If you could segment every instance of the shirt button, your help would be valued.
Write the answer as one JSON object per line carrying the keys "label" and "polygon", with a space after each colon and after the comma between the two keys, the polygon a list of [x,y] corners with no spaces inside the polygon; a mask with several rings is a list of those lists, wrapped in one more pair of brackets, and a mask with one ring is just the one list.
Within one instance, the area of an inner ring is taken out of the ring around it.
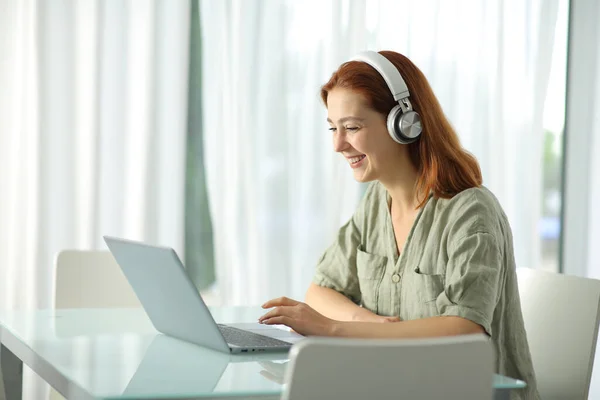
{"label": "shirt button", "polygon": [[400,280],[400,276],[397,274],[393,274],[391,278],[394,283],[398,283]]}

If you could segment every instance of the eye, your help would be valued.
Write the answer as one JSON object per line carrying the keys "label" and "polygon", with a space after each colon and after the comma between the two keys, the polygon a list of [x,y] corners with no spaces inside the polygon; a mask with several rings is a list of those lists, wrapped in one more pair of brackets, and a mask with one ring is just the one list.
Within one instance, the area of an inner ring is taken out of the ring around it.
{"label": "eye", "polygon": [[335,127],[332,127],[328,128],[329,131],[334,132],[337,130]]}
{"label": "eye", "polygon": [[352,126],[353,127],[346,127],[345,129],[349,131],[352,131],[353,132],[358,130],[360,128],[356,127]]}

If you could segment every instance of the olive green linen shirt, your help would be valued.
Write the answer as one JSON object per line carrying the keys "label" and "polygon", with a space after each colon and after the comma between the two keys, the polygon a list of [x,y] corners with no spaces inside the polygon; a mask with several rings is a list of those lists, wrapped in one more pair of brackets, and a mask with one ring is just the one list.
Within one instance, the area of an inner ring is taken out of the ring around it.
{"label": "olive green linen shirt", "polygon": [[514,391],[511,397],[517,399],[539,399],[537,388],[522,316],[516,276],[511,230],[505,214],[495,196],[485,187],[470,188],[449,199],[429,197],[424,207],[420,209],[399,257],[389,210],[389,196],[382,184],[373,181],[352,218],[340,229],[336,240],[320,259],[313,281],[317,285],[333,289],[378,315],[397,316],[403,321],[438,316],[460,316],[481,325],[491,338],[496,355],[496,373],[523,380],[527,383],[527,389]]}

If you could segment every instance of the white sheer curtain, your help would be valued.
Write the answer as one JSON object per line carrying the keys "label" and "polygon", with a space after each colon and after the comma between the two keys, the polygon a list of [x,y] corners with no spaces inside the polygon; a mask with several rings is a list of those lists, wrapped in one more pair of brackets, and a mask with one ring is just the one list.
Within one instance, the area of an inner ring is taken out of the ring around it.
{"label": "white sheer curtain", "polygon": [[67,248],[104,248],[103,233],[167,244],[181,249],[183,241],[184,174],[187,102],[190,1],[147,0],[79,1],[0,0],[0,52],[2,56],[0,66],[0,219],[0,307],[16,308],[51,306],[53,293],[53,257],[57,251]]}
{"label": "white sheer curtain", "polygon": [[349,217],[360,198],[361,188],[352,181],[350,170],[339,156],[334,155],[325,123],[326,113],[318,97],[319,88],[340,63],[362,49],[390,49],[406,54],[424,71],[465,145],[480,160],[486,185],[498,196],[512,224],[518,266],[537,267],[540,255],[538,224],[541,215],[542,133],[542,113],[548,79],[558,1],[520,0],[478,2],[466,1],[305,1],[301,2],[225,1],[203,1],[201,13],[204,42],[204,126],[207,178],[215,237],[218,287],[224,303],[259,303],[272,296],[286,295],[302,298],[320,254],[329,245],[341,223]]}
{"label": "white sheer curtain", "polygon": [[364,47],[364,43],[342,45],[342,40],[336,41],[340,52],[330,52],[329,44],[322,41],[307,24],[314,10],[319,18],[331,9],[326,2],[305,3],[249,1],[204,1],[201,10],[201,24],[203,31],[203,98],[204,134],[207,182],[214,234],[217,282],[221,300],[229,304],[259,304],[270,297],[284,295],[303,296],[319,254],[343,220],[350,216],[359,197],[360,187],[354,183],[345,163],[333,154],[329,135],[323,123],[327,117],[319,99],[318,84],[325,81],[336,65],[354,50]]}
{"label": "white sheer curtain", "polygon": [[[0,308],[52,307],[54,284],[53,258],[57,251],[67,248],[105,248],[101,235],[109,234],[171,245],[180,250],[183,245],[183,222],[190,7],[189,1],[155,0],[65,1],[0,0],[0,231]],[[23,399],[46,398],[47,386],[25,370]],[[81,360],[82,370],[88,368],[86,360]]]}

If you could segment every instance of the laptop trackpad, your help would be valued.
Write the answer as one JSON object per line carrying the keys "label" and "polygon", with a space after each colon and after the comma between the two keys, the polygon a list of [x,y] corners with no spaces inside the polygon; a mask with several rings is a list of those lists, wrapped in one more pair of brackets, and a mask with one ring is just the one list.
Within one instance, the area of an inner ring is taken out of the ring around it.
{"label": "laptop trackpad", "polygon": [[226,325],[258,334],[266,336],[288,342],[293,344],[306,337],[294,332],[291,332],[289,328],[283,325],[267,325],[256,323],[227,323]]}

